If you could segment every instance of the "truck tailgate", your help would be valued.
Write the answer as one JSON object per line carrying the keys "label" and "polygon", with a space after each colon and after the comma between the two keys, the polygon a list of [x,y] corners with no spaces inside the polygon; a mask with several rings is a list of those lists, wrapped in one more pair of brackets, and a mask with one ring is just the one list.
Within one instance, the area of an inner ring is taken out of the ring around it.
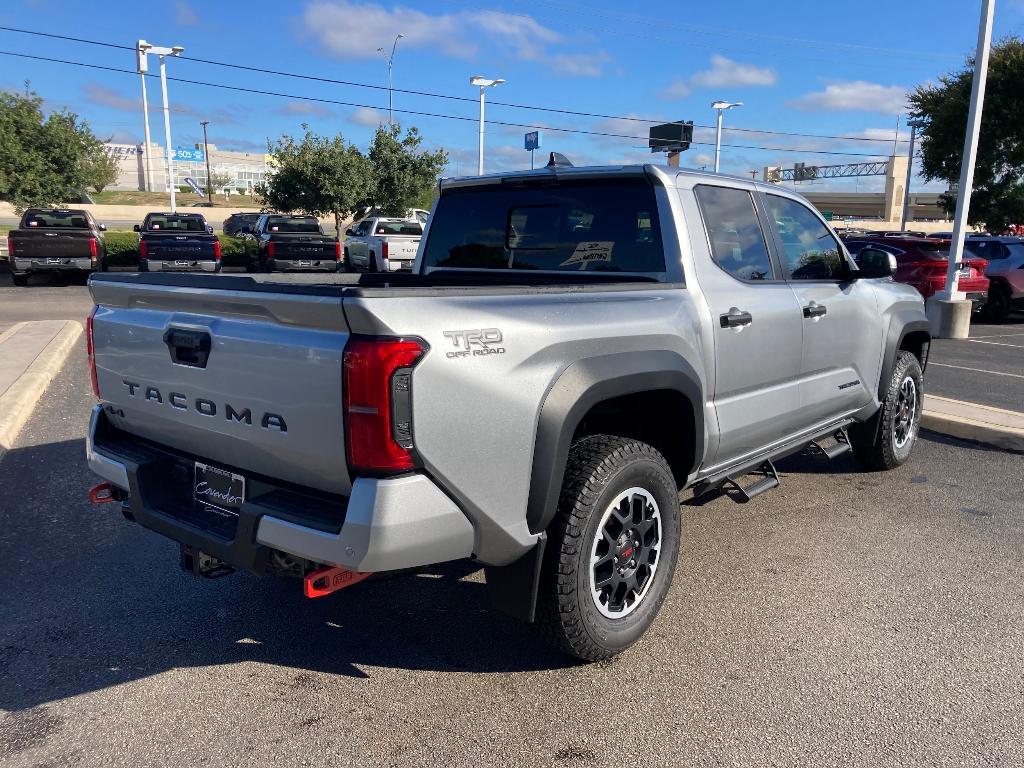
{"label": "truck tailgate", "polygon": [[9,238],[14,247],[14,252],[18,258],[25,259],[29,258],[44,260],[48,258],[89,258],[92,254],[91,240],[95,239],[90,232],[65,232],[39,230],[24,232],[12,232]]}
{"label": "truck tailgate", "polygon": [[146,258],[153,260],[192,260],[213,259],[215,251],[213,237],[200,238],[183,235],[174,235],[170,234],[156,236],[146,233],[145,238],[147,249]]}
{"label": "truck tailgate", "polygon": [[387,243],[387,254],[389,259],[409,261],[415,259],[420,241],[420,237],[387,236],[385,239]]}
{"label": "truck tailgate", "polygon": [[112,276],[90,283],[96,308],[93,324],[95,359],[100,397],[109,420],[119,429],[241,473],[274,478],[332,493],[348,495],[351,484],[346,465],[342,395],[342,354],[349,335],[339,295],[305,295],[272,289],[257,294],[184,284],[170,285]]}

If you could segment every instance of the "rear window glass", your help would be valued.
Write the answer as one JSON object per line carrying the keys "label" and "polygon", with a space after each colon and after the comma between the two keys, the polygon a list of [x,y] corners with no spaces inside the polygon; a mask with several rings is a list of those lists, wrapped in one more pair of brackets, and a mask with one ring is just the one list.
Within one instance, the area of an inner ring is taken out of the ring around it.
{"label": "rear window glass", "polygon": [[570,182],[541,186],[499,186],[456,188],[442,194],[431,223],[428,241],[424,253],[424,265],[430,267],[473,269],[503,269],[659,273],[666,270],[654,189],[645,179],[618,179]]}
{"label": "rear window glass", "polygon": [[266,228],[268,232],[295,233],[319,233],[319,221],[313,217],[295,217],[273,216],[268,219]]}
{"label": "rear window glass", "polygon": [[409,222],[398,221],[394,222],[378,222],[375,234],[380,235],[402,235],[415,236],[422,235],[422,226],[417,222]]}
{"label": "rear window glass", "polygon": [[922,242],[920,243],[914,243],[912,247],[919,253],[924,255],[931,260],[948,260],[949,254],[949,244],[945,243],[932,243]]}
{"label": "rear window glass", "polygon": [[195,215],[151,215],[146,218],[144,228],[149,231],[196,232],[206,232],[206,222],[201,216]]}
{"label": "rear window glass", "polygon": [[73,228],[86,229],[90,228],[88,220],[84,213],[79,211],[60,211],[56,212],[48,211],[46,212],[33,212],[26,214],[24,226],[28,228]]}

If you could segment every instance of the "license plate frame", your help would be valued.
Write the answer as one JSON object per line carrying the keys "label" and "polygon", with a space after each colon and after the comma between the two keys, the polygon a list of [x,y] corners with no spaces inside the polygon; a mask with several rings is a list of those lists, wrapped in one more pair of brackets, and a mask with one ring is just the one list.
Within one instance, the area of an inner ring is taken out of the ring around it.
{"label": "license plate frame", "polygon": [[298,266],[303,267],[312,267],[313,265],[312,260],[303,260],[299,259],[298,262]]}
{"label": "license plate frame", "polygon": [[58,265],[63,263],[62,259],[58,257],[47,257],[47,264],[56,264]]}
{"label": "license plate frame", "polygon": [[192,265],[192,263],[186,260],[175,260],[174,265],[177,267],[188,267]]}
{"label": "license plate frame", "polygon": [[209,509],[235,516],[239,515],[241,507],[245,500],[246,488],[245,476],[201,462],[195,461],[194,466],[192,495],[195,502]]}

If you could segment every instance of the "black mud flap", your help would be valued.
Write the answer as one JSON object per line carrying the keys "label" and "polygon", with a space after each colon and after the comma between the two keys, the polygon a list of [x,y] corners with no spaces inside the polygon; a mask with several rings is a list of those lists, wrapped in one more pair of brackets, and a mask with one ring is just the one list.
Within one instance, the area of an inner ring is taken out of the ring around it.
{"label": "black mud flap", "polygon": [[528,552],[517,560],[505,566],[485,566],[485,572],[491,606],[514,618],[527,623],[534,622],[541,571],[547,539],[546,532],[541,532],[536,545]]}

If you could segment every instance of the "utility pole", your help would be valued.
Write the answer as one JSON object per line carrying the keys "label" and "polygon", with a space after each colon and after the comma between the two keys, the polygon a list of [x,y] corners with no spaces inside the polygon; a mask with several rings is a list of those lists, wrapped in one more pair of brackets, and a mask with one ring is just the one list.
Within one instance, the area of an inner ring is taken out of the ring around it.
{"label": "utility pole", "polygon": [[914,154],[916,137],[916,131],[920,123],[915,120],[908,121],[911,131],[908,154],[908,164],[905,183],[902,218],[901,223],[901,231],[906,231],[909,216],[910,200],[910,191],[913,173]]}
{"label": "utility pole", "polygon": [[204,138],[204,155],[207,173],[207,191],[208,201],[212,204],[212,180],[210,166],[210,162],[208,146],[207,127],[209,123],[209,120],[205,120],[200,122],[203,128]]}
{"label": "utility pole", "polygon": [[145,40],[138,40],[136,45],[137,63],[137,70],[140,74],[142,95],[142,102],[144,122],[144,136],[145,140],[144,157],[145,170],[144,187],[147,192],[153,192],[152,165],[150,153],[151,140],[148,110],[148,103],[146,81],[148,69],[148,59],[145,52],[151,47]]}
{"label": "utility pole", "polygon": [[949,254],[945,290],[934,295],[930,301],[936,308],[928,313],[933,324],[933,335],[950,338],[966,338],[969,332],[971,305],[958,289],[958,278],[962,260],[981,122],[987,77],[994,12],[994,0],[983,0],[966,132],[965,136],[952,239]]}
{"label": "utility pole", "polygon": [[389,113],[389,125],[393,124],[392,80],[392,67],[397,47],[398,40],[403,38],[405,34],[399,33],[394,40],[392,51],[390,57],[382,46],[376,50],[383,54],[387,64],[388,74],[388,91]]}

